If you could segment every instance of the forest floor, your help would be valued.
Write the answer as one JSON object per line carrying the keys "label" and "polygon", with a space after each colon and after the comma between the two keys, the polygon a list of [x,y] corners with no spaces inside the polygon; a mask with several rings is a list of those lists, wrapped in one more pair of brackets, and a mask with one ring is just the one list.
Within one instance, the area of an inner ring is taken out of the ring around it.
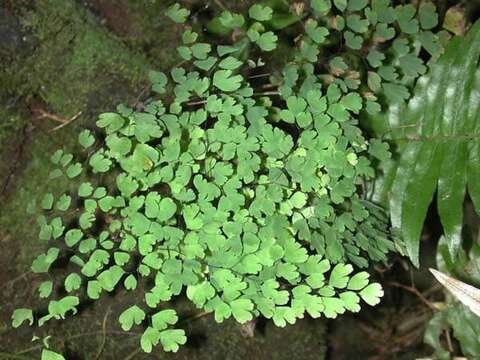
{"label": "forest floor", "polygon": [[[148,97],[147,70],[153,69],[166,71],[178,61],[175,51],[181,32],[163,17],[164,1],[118,0],[113,6],[110,0],[0,0],[0,249],[0,359],[37,359],[43,343],[31,341],[33,336],[51,335],[54,348],[65,352],[68,359],[318,359],[409,359],[429,355],[432,351],[422,343],[423,331],[432,314],[432,302],[442,296],[425,269],[415,270],[404,260],[395,257],[389,265],[375,268],[376,277],[385,286],[386,294],[381,305],[357,315],[344,315],[333,321],[306,319],[284,329],[275,328],[271,322],[260,320],[256,325],[253,337],[245,336],[241,327],[232,321],[217,325],[211,315],[202,313],[180,300],[174,304],[181,316],[181,326],[187,331],[188,343],[175,356],[158,351],[148,357],[139,352],[139,337],[137,333],[123,333],[117,320],[119,314],[132,300],[132,295],[121,291],[103,298],[94,304],[85,304],[72,320],[52,323],[34,334],[30,328],[12,329],[10,317],[15,308],[23,307],[46,308],[46,303],[38,300],[36,289],[42,278],[29,271],[31,262],[44,247],[37,239],[35,216],[27,215],[25,210],[30,200],[51,186],[61,189],[67,185],[48,180],[49,156],[59,147],[70,149],[76,140],[79,129],[92,127],[99,113],[112,110],[121,102],[135,107]],[[198,14],[193,17],[198,22],[218,9],[217,1],[189,1]],[[435,252],[427,247],[439,237],[437,231],[425,231],[425,255]],[[249,1],[233,1],[231,6],[238,9],[247,8]],[[427,265],[435,260],[427,257],[423,263]],[[438,225],[434,224],[429,228],[438,229]]]}

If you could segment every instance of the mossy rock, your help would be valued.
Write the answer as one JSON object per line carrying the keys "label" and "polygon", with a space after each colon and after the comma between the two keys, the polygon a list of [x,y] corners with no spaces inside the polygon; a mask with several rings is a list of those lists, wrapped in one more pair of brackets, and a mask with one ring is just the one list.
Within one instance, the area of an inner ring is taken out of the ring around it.
{"label": "mossy rock", "polygon": [[[98,113],[114,109],[119,102],[133,102],[147,83],[146,77],[151,65],[143,55],[130,49],[117,37],[100,24],[92,13],[74,0],[40,0],[32,8],[21,2],[15,3],[13,12],[1,12],[0,24],[15,24],[6,35],[13,39],[8,47],[2,50],[8,52],[7,66],[0,70],[0,76],[3,81],[0,91],[0,115],[3,121],[0,127],[0,171],[0,182],[3,200],[0,227],[2,237],[11,237],[19,244],[16,265],[18,269],[25,270],[34,254],[33,249],[42,245],[36,239],[35,216],[27,217],[25,210],[29,201],[50,188],[60,191],[67,186],[58,180],[50,181],[47,176],[52,167],[49,160],[51,154],[59,147],[72,149],[81,128],[92,126]],[[47,118],[38,118],[37,108],[67,119],[82,111],[78,119],[58,131],[50,132],[58,123]]]}

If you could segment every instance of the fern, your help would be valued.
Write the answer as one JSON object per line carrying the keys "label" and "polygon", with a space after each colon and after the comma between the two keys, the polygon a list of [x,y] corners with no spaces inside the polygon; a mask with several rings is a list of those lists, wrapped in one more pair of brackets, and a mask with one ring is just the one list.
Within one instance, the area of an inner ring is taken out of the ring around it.
{"label": "fern", "polygon": [[406,108],[395,109],[394,113],[386,114],[387,117],[402,113],[400,126],[394,133],[394,143],[397,148],[398,158],[392,171],[391,197],[389,201],[393,226],[400,229],[410,258],[418,267],[419,239],[425,217],[433,196],[437,191],[437,206],[451,255],[455,258],[461,245],[461,235],[463,220],[463,206],[466,189],[475,204],[476,210],[480,209],[480,189],[478,181],[480,175],[478,106],[480,102],[480,87],[478,67],[478,61],[480,53],[480,23],[476,23],[465,38],[455,38],[451,40],[441,58],[432,65],[429,73],[418,80],[414,95]]}
{"label": "fern", "polygon": [[[388,158],[388,146],[378,139],[366,140],[359,127],[358,116],[380,112],[381,97],[387,103],[408,97],[408,87],[427,68],[418,55],[422,46],[435,58],[442,49],[437,36],[430,31],[438,22],[433,4],[423,3],[418,12],[411,6],[393,6],[388,0],[311,0],[309,11],[297,6],[293,15],[281,13],[290,10],[283,2],[267,2],[250,7],[249,18],[226,11],[209,24],[210,30],[225,34],[235,33],[233,44],[211,45],[189,28],[185,28],[178,52],[185,65],[173,68],[168,75],[153,70],[150,74],[154,96],[141,111],[119,105],[116,112],[100,114],[95,131],[85,130],[79,133],[80,150],[75,155],[59,150],[53,154],[51,180],[62,176],[72,180],[74,191],[62,195],[44,194],[40,204],[46,215],[39,218],[39,238],[50,247],[32,263],[33,272],[48,274],[56,260],[65,256],[74,270],[63,279],[48,279],[39,286],[39,297],[50,299],[47,315],[37,318],[31,309],[18,309],[12,316],[15,328],[25,322],[40,325],[76,313],[81,300],[95,300],[121,286],[133,292],[140,282],[153,284],[144,296],[121,313],[118,320],[124,330],[149,322],[139,344],[146,353],[160,343],[165,351],[177,351],[186,341],[184,330],[175,328],[178,318],[174,309],[166,309],[163,304],[184,292],[197,307],[212,313],[218,323],[232,317],[241,324],[263,315],[281,327],[305,316],[334,318],[346,311],[359,312],[361,300],[375,306],[384,292],[379,284],[370,282],[367,271],[354,272],[352,264],[363,268],[375,261],[384,261],[394,248],[385,212],[363,198],[362,184],[373,179],[372,158]],[[258,80],[255,72],[266,64],[262,56],[272,60],[280,40],[275,31],[305,18],[305,33],[299,34],[297,47],[281,71],[275,68],[267,83]],[[175,3],[166,13],[177,24],[183,24],[191,13]],[[331,44],[342,50],[332,58],[328,55]],[[56,299],[58,287],[63,287],[69,295]],[[45,359],[57,356],[45,349]],[[264,85],[277,91],[261,91]]]}

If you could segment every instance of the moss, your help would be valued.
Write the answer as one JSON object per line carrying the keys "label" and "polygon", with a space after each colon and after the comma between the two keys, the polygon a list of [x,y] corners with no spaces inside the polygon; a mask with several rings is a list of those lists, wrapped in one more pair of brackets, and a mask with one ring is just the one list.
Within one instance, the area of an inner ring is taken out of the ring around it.
{"label": "moss", "polygon": [[154,67],[158,69],[169,69],[179,60],[176,51],[176,45],[179,41],[182,30],[182,26],[173,24],[164,14],[169,2],[152,0],[147,1],[125,0],[119,0],[114,3],[108,0],[90,0],[86,2],[90,7],[112,32],[118,35],[127,46],[131,49],[142,52],[149,60]]}
{"label": "moss", "polygon": [[[1,185],[8,184],[6,191],[8,196],[2,206],[0,225],[2,237],[14,237],[18,246],[16,263],[19,271],[27,269],[38,245],[34,217],[26,217],[25,210],[28,202],[38,194],[42,194],[51,186],[59,191],[66,186],[58,181],[48,181],[48,174],[52,167],[49,161],[50,155],[59,147],[70,149],[75,142],[80,127],[92,124],[98,113],[114,108],[117,103],[134,100],[144,85],[149,63],[143,56],[132,51],[100,25],[91,13],[73,0],[39,0],[32,9],[16,9],[20,17],[17,22],[23,26],[17,30],[17,34],[33,44],[29,49],[10,53],[10,60],[0,72],[0,77],[5,80],[0,89],[0,116],[2,120],[0,127]],[[28,107],[38,106],[51,113],[68,118],[82,110],[82,115],[78,120],[61,130],[51,133],[47,131],[57,124],[47,119],[35,119]]]}
{"label": "moss", "polygon": [[[97,23],[91,14],[75,2],[70,0],[40,0],[30,18],[24,18],[23,23],[26,29],[34,34],[38,43],[34,52],[23,64],[23,77],[29,79],[30,92],[36,93],[55,111],[71,116],[77,112],[86,109],[89,97],[105,88],[111,88],[113,83],[121,83],[123,88],[127,87],[132,92],[139,89],[139,84],[144,81],[149,65],[141,55],[133,53],[118,40]],[[115,92],[109,96],[103,93],[103,100],[99,107],[109,106],[120,99],[115,99]],[[101,109],[87,109],[93,113]]]}

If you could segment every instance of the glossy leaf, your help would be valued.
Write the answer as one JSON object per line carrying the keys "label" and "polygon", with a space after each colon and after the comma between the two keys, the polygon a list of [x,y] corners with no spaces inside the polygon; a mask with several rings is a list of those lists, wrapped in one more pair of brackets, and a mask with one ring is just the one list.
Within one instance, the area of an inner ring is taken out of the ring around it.
{"label": "glossy leaf", "polygon": [[475,132],[478,101],[477,61],[480,55],[480,22],[471,29],[466,39],[454,39],[448,46],[445,53],[431,68],[430,72],[418,81],[414,97],[410,101],[404,117],[405,121],[402,126],[414,125],[402,134],[407,138],[399,140],[401,154],[395,180],[392,187],[392,196],[390,202],[393,225],[401,230],[407,246],[407,251],[414,264],[418,265],[419,240],[427,210],[432,200],[434,192],[438,191],[437,203],[440,217],[451,253],[455,255],[460,247],[463,216],[463,204],[469,168],[473,169],[468,161],[477,155],[470,153],[474,148],[468,134]]}

